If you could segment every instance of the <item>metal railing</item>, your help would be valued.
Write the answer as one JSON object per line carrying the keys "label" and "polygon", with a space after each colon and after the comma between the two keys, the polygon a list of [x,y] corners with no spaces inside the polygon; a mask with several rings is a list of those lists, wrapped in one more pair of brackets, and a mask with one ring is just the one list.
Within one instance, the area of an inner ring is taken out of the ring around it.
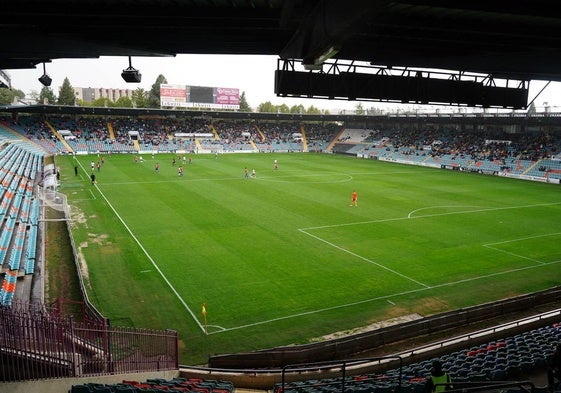
{"label": "metal railing", "polygon": [[59,316],[40,306],[18,307],[0,307],[0,381],[15,381],[51,378],[78,377],[146,371],[161,371],[178,369],[178,338],[176,330],[154,330],[118,327],[112,327],[106,322],[75,323],[70,317]]}

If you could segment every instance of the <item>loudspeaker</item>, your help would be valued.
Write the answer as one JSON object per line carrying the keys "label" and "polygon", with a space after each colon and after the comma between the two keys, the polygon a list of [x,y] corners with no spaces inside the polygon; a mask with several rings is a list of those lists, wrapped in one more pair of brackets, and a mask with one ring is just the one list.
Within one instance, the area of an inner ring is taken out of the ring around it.
{"label": "loudspeaker", "polygon": [[52,81],[52,80],[47,74],[43,74],[42,76],[37,79],[42,83],[40,84],[42,84],[47,87],[51,85]]}
{"label": "loudspeaker", "polygon": [[123,71],[121,75],[124,80],[128,83],[140,83],[141,81],[141,75],[139,71],[133,68],[128,68],[124,70]]}

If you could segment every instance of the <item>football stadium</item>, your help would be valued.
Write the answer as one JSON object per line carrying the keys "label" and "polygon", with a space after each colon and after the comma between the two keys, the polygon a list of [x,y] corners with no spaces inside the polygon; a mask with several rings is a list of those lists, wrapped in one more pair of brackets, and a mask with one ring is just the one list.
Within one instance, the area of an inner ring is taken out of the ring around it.
{"label": "football stadium", "polygon": [[[506,86],[492,73],[479,80],[480,65],[464,66],[471,74],[440,73],[364,66],[371,73],[318,71],[334,56],[362,60],[365,55],[346,41],[371,31],[360,23],[360,5],[370,21],[373,4],[341,5],[334,2],[291,2],[294,9],[275,1],[266,2],[189,6],[205,22],[207,9],[224,18],[236,4],[256,26],[272,11],[301,17],[283,51],[256,41],[254,51],[280,55],[274,86],[278,95],[442,105],[442,109],[333,114],[241,111],[237,88],[159,84],[157,108],[51,104],[11,104],[0,107],[0,230],[0,320],[2,392],[179,392],[230,393],[238,392],[305,393],[351,392],[376,393],[472,392],[540,393],[561,391],[561,198],[561,115],[527,103],[529,78],[554,74],[528,66],[528,79],[496,58],[485,68],[504,67]],[[326,46],[310,23],[334,30],[346,38],[325,56],[316,49],[305,56],[296,49],[304,43]],[[454,9],[460,21],[496,17],[495,11],[483,8],[475,18],[467,9]],[[406,13],[396,4],[380,4],[390,21]],[[411,5],[417,13],[443,17],[440,7]],[[140,73],[131,66],[122,75],[127,82],[140,82]],[[246,53],[247,37],[237,36],[239,53]],[[109,56],[114,46],[91,48]],[[301,60],[306,71],[294,71],[295,59]],[[430,67],[411,54],[411,64]],[[533,22],[520,8],[520,21]],[[171,14],[178,5],[161,6]],[[226,28],[214,33],[226,36],[232,32]],[[244,22],[240,13],[230,21]],[[287,26],[275,38],[285,37]]]}

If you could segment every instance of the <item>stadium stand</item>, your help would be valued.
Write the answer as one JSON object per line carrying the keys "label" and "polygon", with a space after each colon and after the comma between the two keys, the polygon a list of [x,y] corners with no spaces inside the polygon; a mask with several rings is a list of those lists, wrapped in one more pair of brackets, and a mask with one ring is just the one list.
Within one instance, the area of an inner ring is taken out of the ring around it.
{"label": "stadium stand", "polygon": [[178,377],[173,379],[153,378],[141,382],[133,380],[124,380],[120,383],[114,384],[108,384],[90,383],[79,385],[73,385],[68,393],[91,393],[100,392],[115,393],[119,392],[140,393],[144,392],[148,393],[181,392],[214,393],[234,393],[234,386],[231,382],[211,379],[189,378],[182,378]]}
{"label": "stadium stand", "polygon": [[[452,128],[440,127],[377,130],[363,127],[343,127],[334,123],[320,125],[283,122],[275,123],[214,119],[129,119],[117,118],[107,121],[92,117],[71,119],[64,117],[49,119],[49,124],[58,130],[69,131],[67,143],[74,152],[89,154],[104,152],[110,153],[205,152],[258,152],[322,151],[427,166],[509,176],[546,181],[559,181],[561,177],[561,162],[556,154],[560,149],[560,138],[556,135],[542,132],[510,133],[495,131],[477,131],[461,133]],[[33,116],[21,116],[17,122],[5,119],[4,123],[44,148],[49,154],[64,153],[68,150],[46,124],[44,120]]]}
{"label": "stadium stand", "polygon": [[[36,175],[42,167],[43,153],[32,144],[19,141],[10,141],[6,138],[0,153],[0,177],[2,192],[0,202],[0,216],[2,220],[0,224],[2,231],[0,237],[0,266],[2,266],[0,297],[0,305],[10,306],[14,299],[19,280],[23,281],[26,275],[32,275],[34,271],[34,263],[30,263],[30,255],[34,261],[37,244],[37,230],[39,206],[33,192],[36,180]],[[23,291],[21,296],[29,298],[30,294]]]}
{"label": "stadium stand", "polygon": [[[514,135],[497,132],[478,132],[462,134],[447,128],[376,129],[328,124],[275,123],[200,119],[138,119],[49,116],[49,124],[56,130],[70,130],[66,142],[72,151],[89,154],[103,152],[113,153],[218,151],[223,152],[287,152],[294,151],[327,152],[422,165],[492,174],[509,174],[544,180],[561,178],[561,163],[555,153],[561,150],[561,138],[540,133]],[[18,292],[18,283],[26,277],[33,276],[38,261],[40,204],[34,189],[43,178],[44,155],[67,153],[69,148],[57,138],[42,117],[22,116],[18,120],[4,119],[3,126],[32,142],[24,144],[8,139],[14,135],[3,136],[0,154],[0,230],[0,255],[2,263],[0,305],[9,307],[18,295],[22,300],[30,298],[29,291]],[[542,369],[546,363],[554,340],[561,340],[561,325],[550,326],[438,356],[458,383],[499,382],[517,380]],[[301,380],[283,385],[277,384],[270,388],[275,392],[319,393],[339,391],[342,383],[350,391],[373,393],[394,392],[420,393],[432,358],[379,373],[355,375],[339,378]],[[69,393],[104,391],[108,392],[193,391],[209,393],[231,393],[235,388],[231,382],[199,379],[196,385],[191,377],[168,380],[126,381],[116,384],[93,384],[73,385]],[[138,131],[138,149],[128,131]],[[180,134],[211,134],[203,137],[184,136]],[[539,393],[543,386],[532,386],[532,393]],[[514,387],[515,393],[521,393],[520,387]]]}
{"label": "stadium stand", "polygon": [[[369,373],[337,378],[313,379],[288,383],[276,383],[272,392],[327,392],[340,391],[341,386],[354,391],[376,392],[380,391],[397,392],[425,392],[425,380],[430,376],[431,366],[434,360],[439,360],[450,375],[454,384],[453,390],[469,389],[484,383],[488,384],[523,380],[536,372],[545,369],[556,345],[561,341],[561,324],[555,324],[524,333],[446,354],[378,373]],[[541,386],[534,386],[532,392],[547,390],[542,377]],[[553,391],[561,391],[561,383],[554,387]],[[518,393],[525,390],[517,389]]]}

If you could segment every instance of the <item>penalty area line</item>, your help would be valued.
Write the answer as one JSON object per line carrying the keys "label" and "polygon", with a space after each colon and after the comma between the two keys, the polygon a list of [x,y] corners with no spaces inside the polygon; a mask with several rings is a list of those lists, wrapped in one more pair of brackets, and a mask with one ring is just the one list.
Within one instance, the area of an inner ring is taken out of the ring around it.
{"label": "penalty area line", "polygon": [[[495,247],[493,246],[499,245],[513,243],[521,242],[522,241],[561,235],[561,232],[552,233],[539,235],[530,236],[493,243],[483,244],[483,247],[502,253],[516,257],[522,259],[528,260],[532,262],[544,265],[549,263],[540,260],[529,257],[515,253]],[[557,262],[556,260],[551,263]]]}
{"label": "penalty area line", "polygon": [[384,295],[359,301],[313,310],[275,318],[229,328],[225,328],[221,331],[213,332],[208,332],[209,335],[214,334],[258,326],[275,322],[309,315],[318,314],[324,312],[373,302],[381,300],[385,300],[391,304],[396,304],[389,299],[396,297],[419,293],[429,290],[457,285],[471,282],[491,277],[503,275],[543,267],[546,265],[556,264],[561,262],[561,260],[538,265],[535,265],[493,273],[473,277],[461,280],[438,284],[431,287],[426,287]]}
{"label": "penalty area line", "polygon": [[415,279],[398,272],[372,260],[355,253],[342,247],[328,241],[318,236],[312,234],[302,229],[297,230],[309,236],[330,246],[364,261],[374,265],[390,272],[407,280],[415,283],[425,288],[429,288],[429,286]]}

